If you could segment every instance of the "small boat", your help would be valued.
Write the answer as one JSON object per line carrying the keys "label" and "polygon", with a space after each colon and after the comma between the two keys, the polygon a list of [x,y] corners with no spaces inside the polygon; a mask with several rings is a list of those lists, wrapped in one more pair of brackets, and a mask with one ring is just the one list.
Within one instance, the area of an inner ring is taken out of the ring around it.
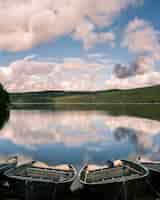
{"label": "small boat", "polygon": [[150,174],[149,178],[147,182],[149,187],[151,190],[151,191],[156,193],[157,191],[159,194],[160,190],[160,161],[150,161],[146,160],[148,161],[139,160],[140,163],[144,166],[149,169]]}
{"label": "small boat", "polygon": [[12,191],[21,196],[25,194],[25,198],[30,199],[39,199],[50,198],[54,199],[54,196],[56,196],[59,194],[65,193],[69,192],[70,186],[74,180],[77,174],[77,172],[75,168],[71,165],[67,164],[54,166],[50,166],[44,163],[36,161],[32,161],[19,166],[18,166],[13,169],[8,170],[5,174],[7,178]]}
{"label": "small boat", "polygon": [[131,161],[125,160],[117,160],[119,161],[114,161],[112,165],[106,165],[102,166],[86,164],[80,171],[79,176],[80,183],[83,185],[83,190],[85,194],[92,194],[96,195],[97,194],[110,199],[115,199],[119,197],[123,199],[131,199],[140,192],[141,188],[142,188],[146,178],[147,178],[149,174],[149,170],[140,164]]}

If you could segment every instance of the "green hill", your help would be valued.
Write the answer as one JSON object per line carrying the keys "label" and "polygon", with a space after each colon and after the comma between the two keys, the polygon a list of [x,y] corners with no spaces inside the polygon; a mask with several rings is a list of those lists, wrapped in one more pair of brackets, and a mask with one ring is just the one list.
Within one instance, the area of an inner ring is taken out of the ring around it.
{"label": "green hill", "polygon": [[111,90],[101,91],[89,92],[83,91],[85,92],[59,91],[45,91],[39,92],[17,93],[11,93],[10,95],[11,103],[41,103],[39,104],[46,103],[51,103],[55,104],[62,103],[68,104],[68,103],[72,104],[73,103],[79,104],[88,103],[92,103],[96,104],[101,103],[156,103],[160,102],[160,86],[155,86],[151,87],[148,87],[135,89],[121,90]]}
{"label": "green hill", "polygon": [[[136,89],[126,90],[112,90],[104,91],[86,92],[82,92],[50,91],[35,92],[23,93],[14,93],[10,94],[11,104],[12,109],[38,109],[61,110],[75,110],[100,111],[109,113],[113,115],[126,115],[142,117],[160,120],[160,105],[155,103],[160,103],[160,86],[149,87]],[[150,105],[146,103],[154,103]]]}

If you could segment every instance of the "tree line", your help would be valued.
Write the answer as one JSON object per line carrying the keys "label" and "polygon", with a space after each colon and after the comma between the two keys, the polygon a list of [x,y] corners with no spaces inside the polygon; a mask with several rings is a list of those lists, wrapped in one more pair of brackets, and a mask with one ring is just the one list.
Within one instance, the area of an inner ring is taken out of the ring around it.
{"label": "tree line", "polygon": [[8,92],[4,89],[3,85],[0,83],[0,108],[3,109],[4,108],[5,110],[8,106],[10,101],[9,100],[9,96]]}

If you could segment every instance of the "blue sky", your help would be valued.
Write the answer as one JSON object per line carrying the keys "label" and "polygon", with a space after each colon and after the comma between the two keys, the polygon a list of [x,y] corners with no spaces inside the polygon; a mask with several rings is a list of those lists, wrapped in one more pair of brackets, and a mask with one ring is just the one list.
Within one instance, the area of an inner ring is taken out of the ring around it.
{"label": "blue sky", "polygon": [[[23,2],[19,0],[15,0],[14,4],[8,0],[5,4],[0,0],[0,9],[4,9],[0,16],[0,75],[0,80],[8,90],[15,91],[41,90],[52,89],[75,90],[94,90],[116,88],[131,88],[159,84],[158,80],[160,68],[160,54],[159,56],[160,44],[159,38],[160,30],[159,14],[160,6],[160,1],[144,0],[114,0],[111,2],[108,0],[77,0],[76,3],[72,0],[43,0],[40,6],[37,0]],[[95,82],[92,86],[93,81]]]}

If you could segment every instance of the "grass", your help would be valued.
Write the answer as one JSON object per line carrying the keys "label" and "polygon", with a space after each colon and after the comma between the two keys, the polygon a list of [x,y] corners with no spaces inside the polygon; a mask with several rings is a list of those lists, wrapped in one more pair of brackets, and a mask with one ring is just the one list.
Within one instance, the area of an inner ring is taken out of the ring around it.
{"label": "grass", "polygon": [[64,97],[63,96],[55,97],[54,100],[55,103],[61,102],[62,103],[66,103],[70,102],[75,103],[83,103],[81,102],[88,103],[122,103],[120,102],[127,103],[147,103],[160,102],[160,86],[156,86],[152,87],[144,88],[128,90],[108,91],[102,91],[88,94],[78,95],[72,95]]}

